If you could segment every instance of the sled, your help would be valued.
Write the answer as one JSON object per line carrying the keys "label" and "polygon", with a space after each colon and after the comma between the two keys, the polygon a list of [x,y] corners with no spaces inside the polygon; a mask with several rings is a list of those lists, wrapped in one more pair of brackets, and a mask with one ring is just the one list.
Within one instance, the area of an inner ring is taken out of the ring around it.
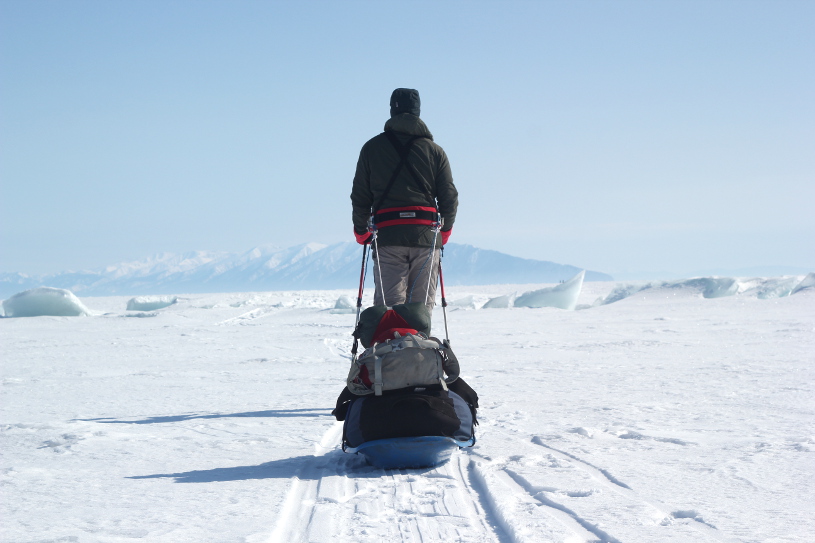
{"label": "sled", "polygon": [[408,437],[392,438],[369,441],[358,446],[345,448],[345,452],[359,454],[363,456],[369,464],[382,469],[401,469],[435,467],[446,463],[456,449],[472,446],[475,441],[474,437],[467,441],[458,441],[451,437],[437,436],[423,436],[419,437]]}

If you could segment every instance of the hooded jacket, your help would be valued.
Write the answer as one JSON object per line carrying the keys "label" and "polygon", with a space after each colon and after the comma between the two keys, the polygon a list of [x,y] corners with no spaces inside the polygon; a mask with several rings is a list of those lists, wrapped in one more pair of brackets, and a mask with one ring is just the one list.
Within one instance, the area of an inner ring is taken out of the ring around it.
{"label": "hooded jacket", "polygon": [[[433,137],[426,125],[419,117],[404,112],[386,121],[385,131],[391,131],[404,146],[413,136],[423,136],[413,141],[406,164],[401,169],[392,187],[379,208],[415,206],[437,207],[444,221],[443,232],[452,229],[455,219],[458,202],[458,194],[454,184],[448,160],[444,150],[433,141]],[[355,231],[360,234],[366,232],[373,206],[378,203],[400,161],[400,155],[383,132],[365,143],[360,153],[352,188],[353,223]],[[377,244],[384,246],[433,247],[435,235],[432,226],[416,225],[394,225],[378,229]],[[440,235],[435,246],[441,246]],[[408,169],[412,169],[416,176],[416,180]]]}

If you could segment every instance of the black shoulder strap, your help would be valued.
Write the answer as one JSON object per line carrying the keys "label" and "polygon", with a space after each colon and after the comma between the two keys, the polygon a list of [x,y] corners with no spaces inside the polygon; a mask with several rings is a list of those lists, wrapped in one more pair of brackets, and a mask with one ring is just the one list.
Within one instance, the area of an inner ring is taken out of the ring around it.
{"label": "black shoulder strap", "polygon": [[[401,144],[396,136],[390,130],[383,133],[394,147],[400,157],[400,161],[393,173],[385,190],[372,210],[372,214],[376,215],[389,193],[402,167],[406,165],[410,150],[414,142],[418,139],[427,137],[425,136],[414,136],[404,145]],[[415,180],[416,174],[408,167],[409,172],[413,175]]]}
{"label": "black shoulder strap", "polygon": [[[429,197],[431,201],[429,202],[431,206],[436,207],[434,198],[432,192],[432,188],[419,177],[415,169],[407,159],[409,155],[410,145],[417,139],[426,136],[416,136],[410,140],[404,155],[405,167],[408,171],[416,184],[417,188]],[[391,133],[388,133],[389,139],[399,152],[400,147],[398,139]]]}

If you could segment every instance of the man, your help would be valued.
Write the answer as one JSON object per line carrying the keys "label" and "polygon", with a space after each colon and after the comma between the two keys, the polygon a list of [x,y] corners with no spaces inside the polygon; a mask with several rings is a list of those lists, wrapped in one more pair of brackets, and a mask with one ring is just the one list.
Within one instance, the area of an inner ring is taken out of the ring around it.
{"label": "man", "polygon": [[[361,244],[370,243],[372,238],[369,223],[377,233],[374,256],[375,304],[391,306],[402,303],[425,302],[431,310],[434,304],[438,270],[439,249],[449,238],[456,216],[458,197],[446,153],[433,140],[432,134],[420,117],[420,98],[417,90],[400,88],[393,91],[390,101],[390,118],[385,125],[385,132],[369,140],[362,148],[358,162],[351,195],[355,238]],[[439,216],[442,220],[440,231],[437,230]]]}

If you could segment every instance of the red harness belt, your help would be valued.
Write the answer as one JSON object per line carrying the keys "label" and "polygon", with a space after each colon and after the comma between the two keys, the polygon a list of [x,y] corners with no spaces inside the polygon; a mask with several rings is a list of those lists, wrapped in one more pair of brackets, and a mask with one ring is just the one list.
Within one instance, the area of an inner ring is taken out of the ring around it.
{"label": "red harness belt", "polygon": [[373,218],[373,223],[376,228],[380,228],[397,225],[413,225],[436,226],[439,221],[437,209],[433,207],[415,206],[408,206],[404,207],[394,207],[379,210]]}

